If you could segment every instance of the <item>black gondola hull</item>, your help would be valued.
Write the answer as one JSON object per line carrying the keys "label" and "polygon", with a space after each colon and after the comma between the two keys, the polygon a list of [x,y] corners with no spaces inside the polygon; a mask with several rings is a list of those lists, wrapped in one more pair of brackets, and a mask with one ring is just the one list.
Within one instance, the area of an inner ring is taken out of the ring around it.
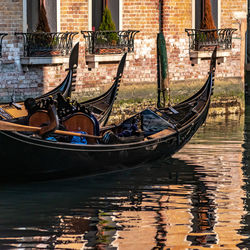
{"label": "black gondola hull", "polygon": [[137,166],[146,162],[169,157],[179,150],[190,140],[197,130],[206,119],[207,111],[206,109],[203,114],[196,120],[194,124],[190,124],[186,128],[167,137],[150,141],[144,141],[135,143],[116,145],[75,145],[67,143],[53,142],[40,139],[34,137],[24,136],[23,134],[10,132],[0,132],[0,155],[2,162],[2,170],[0,176],[1,181],[9,180],[10,176],[14,180],[21,179],[42,179],[57,178],[73,176],[77,174],[86,175],[91,175],[125,169]]}
{"label": "black gondola hull", "polygon": [[[0,176],[1,181],[31,180],[67,177],[78,175],[91,175],[121,170],[134,167],[145,164],[147,162],[169,157],[179,150],[189,141],[206,119],[209,109],[212,92],[214,77],[214,67],[210,67],[209,77],[203,87],[192,97],[183,102],[172,107],[154,111],[146,110],[135,115],[140,118],[143,137],[135,142],[128,142],[121,141],[118,143],[107,143],[103,141],[98,144],[73,144],[66,142],[50,141],[29,135],[20,132],[0,131],[0,159],[2,160]],[[126,125],[131,121],[135,121],[135,116],[133,116],[114,128],[113,133],[118,132],[114,129],[121,128]],[[211,65],[215,65],[216,56],[215,59],[211,61]]]}

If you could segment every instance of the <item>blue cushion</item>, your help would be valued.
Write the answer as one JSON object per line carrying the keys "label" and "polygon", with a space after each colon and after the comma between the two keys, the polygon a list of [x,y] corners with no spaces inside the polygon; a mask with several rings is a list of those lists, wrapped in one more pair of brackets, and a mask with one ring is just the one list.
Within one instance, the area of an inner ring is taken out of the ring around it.
{"label": "blue cushion", "polygon": [[[87,141],[85,137],[81,136],[82,137],[78,136],[73,136],[71,142],[73,144],[87,144]],[[87,133],[83,131],[79,131],[81,132],[75,132],[73,133],[78,133],[83,135]]]}

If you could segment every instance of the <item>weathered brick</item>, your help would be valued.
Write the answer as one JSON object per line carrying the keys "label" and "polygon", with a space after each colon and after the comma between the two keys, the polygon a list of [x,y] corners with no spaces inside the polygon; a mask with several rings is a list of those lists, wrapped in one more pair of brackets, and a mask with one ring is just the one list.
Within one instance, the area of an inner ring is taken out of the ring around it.
{"label": "weathered brick", "polygon": [[[1,0],[0,11],[0,32],[9,32],[8,36],[4,38],[2,64],[0,64],[1,92],[7,95],[12,92],[8,90],[14,87],[21,89],[18,93],[22,97],[30,94],[35,96],[49,90],[61,82],[66,74],[64,70],[68,65],[58,66],[29,66],[29,72],[18,72],[14,62],[22,55],[23,46],[22,39],[16,37],[13,32],[22,32],[23,28],[23,0]],[[135,37],[135,51],[131,55],[131,59],[127,62],[123,78],[123,84],[137,84],[141,82],[157,82],[156,59],[156,40],[159,29],[159,0],[123,0],[122,25],[124,30],[132,29],[141,31]],[[185,28],[192,28],[192,0],[163,0],[163,30],[166,40],[168,56],[170,81],[200,78],[206,77],[209,66],[209,61],[202,61],[200,65],[191,66],[189,55],[188,38],[185,32]],[[224,63],[217,67],[216,76],[221,77],[241,77],[242,59],[244,55],[242,44],[244,40],[240,32],[241,24],[246,20],[247,6],[247,0],[221,0],[221,28],[238,28],[236,35],[237,39],[233,39],[233,47],[231,53],[231,57]],[[100,64],[99,68],[89,71],[85,60],[85,41],[80,33],[74,40],[80,42],[79,62],[77,80],[77,90],[85,92],[89,95],[93,92],[97,92],[102,90],[104,86],[110,85],[117,69],[117,64]],[[61,31],[73,31],[88,30],[88,0],[61,0]]]}

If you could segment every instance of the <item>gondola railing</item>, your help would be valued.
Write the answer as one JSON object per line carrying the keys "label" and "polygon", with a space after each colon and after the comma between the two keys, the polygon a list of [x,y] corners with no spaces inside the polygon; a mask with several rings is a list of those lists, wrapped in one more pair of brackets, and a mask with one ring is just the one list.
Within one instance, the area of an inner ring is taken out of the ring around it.
{"label": "gondola railing", "polygon": [[7,33],[0,33],[0,57],[2,57],[2,42],[4,37],[8,35]]}
{"label": "gondola railing", "polygon": [[229,28],[225,28],[227,29],[213,29],[209,30],[199,29],[185,29],[186,32],[189,38],[189,50],[198,51],[202,50],[206,50],[210,47],[212,47],[217,46],[219,50],[224,50],[231,49],[232,47],[232,37],[233,33],[238,29]]}
{"label": "gondola railing", "polygon": [[127,30],[123,31],[81,31],[82,34],[85,40],[86,50],[88,54],[112,54],[116,53],[133,52],[134,50],[134,39],[135,35],[140,31],[134,30]]}
{"label": "gondola railing", "polygon": [[24,56],[27,57],[34,57],[55,56],[62,56],[69,55],[73,47],[73,40],[74,36],[78,34],[78,32],[32,32],[28,33],[15,33],[16,36],[22,36],[24,45]]}

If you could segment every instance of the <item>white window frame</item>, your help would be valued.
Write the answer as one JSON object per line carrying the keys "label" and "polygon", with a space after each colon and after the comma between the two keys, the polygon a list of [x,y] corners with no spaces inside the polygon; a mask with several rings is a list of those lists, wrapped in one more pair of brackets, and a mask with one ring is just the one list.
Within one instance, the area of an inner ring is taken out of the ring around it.
{"label": "white window frame", "polygon": [[[27,31],[27,27],[28,29],[27,24],[27,0],[23,0],[23,33],[26,33]],[[60,1],[62,0],[57,0],[57,32],[60,32],[61,28],[60,21]]]}
{"label": "white window frame", "polygon": [[[92,0],[88,0],[88,30],[91,31],[92,31]],[[123,19],[122,20],[123,12],[123,0],[118,0],[119,2],[119,29],[117,30],[122,30],[123,27],[122,23]]]}
{"label": "white window frame", "polygon": [[[192,0],[192,29],[195,29],[195,0]],[[220,29],[221,25],[221,0],[217,0],[218,2],[218,29]]]}

